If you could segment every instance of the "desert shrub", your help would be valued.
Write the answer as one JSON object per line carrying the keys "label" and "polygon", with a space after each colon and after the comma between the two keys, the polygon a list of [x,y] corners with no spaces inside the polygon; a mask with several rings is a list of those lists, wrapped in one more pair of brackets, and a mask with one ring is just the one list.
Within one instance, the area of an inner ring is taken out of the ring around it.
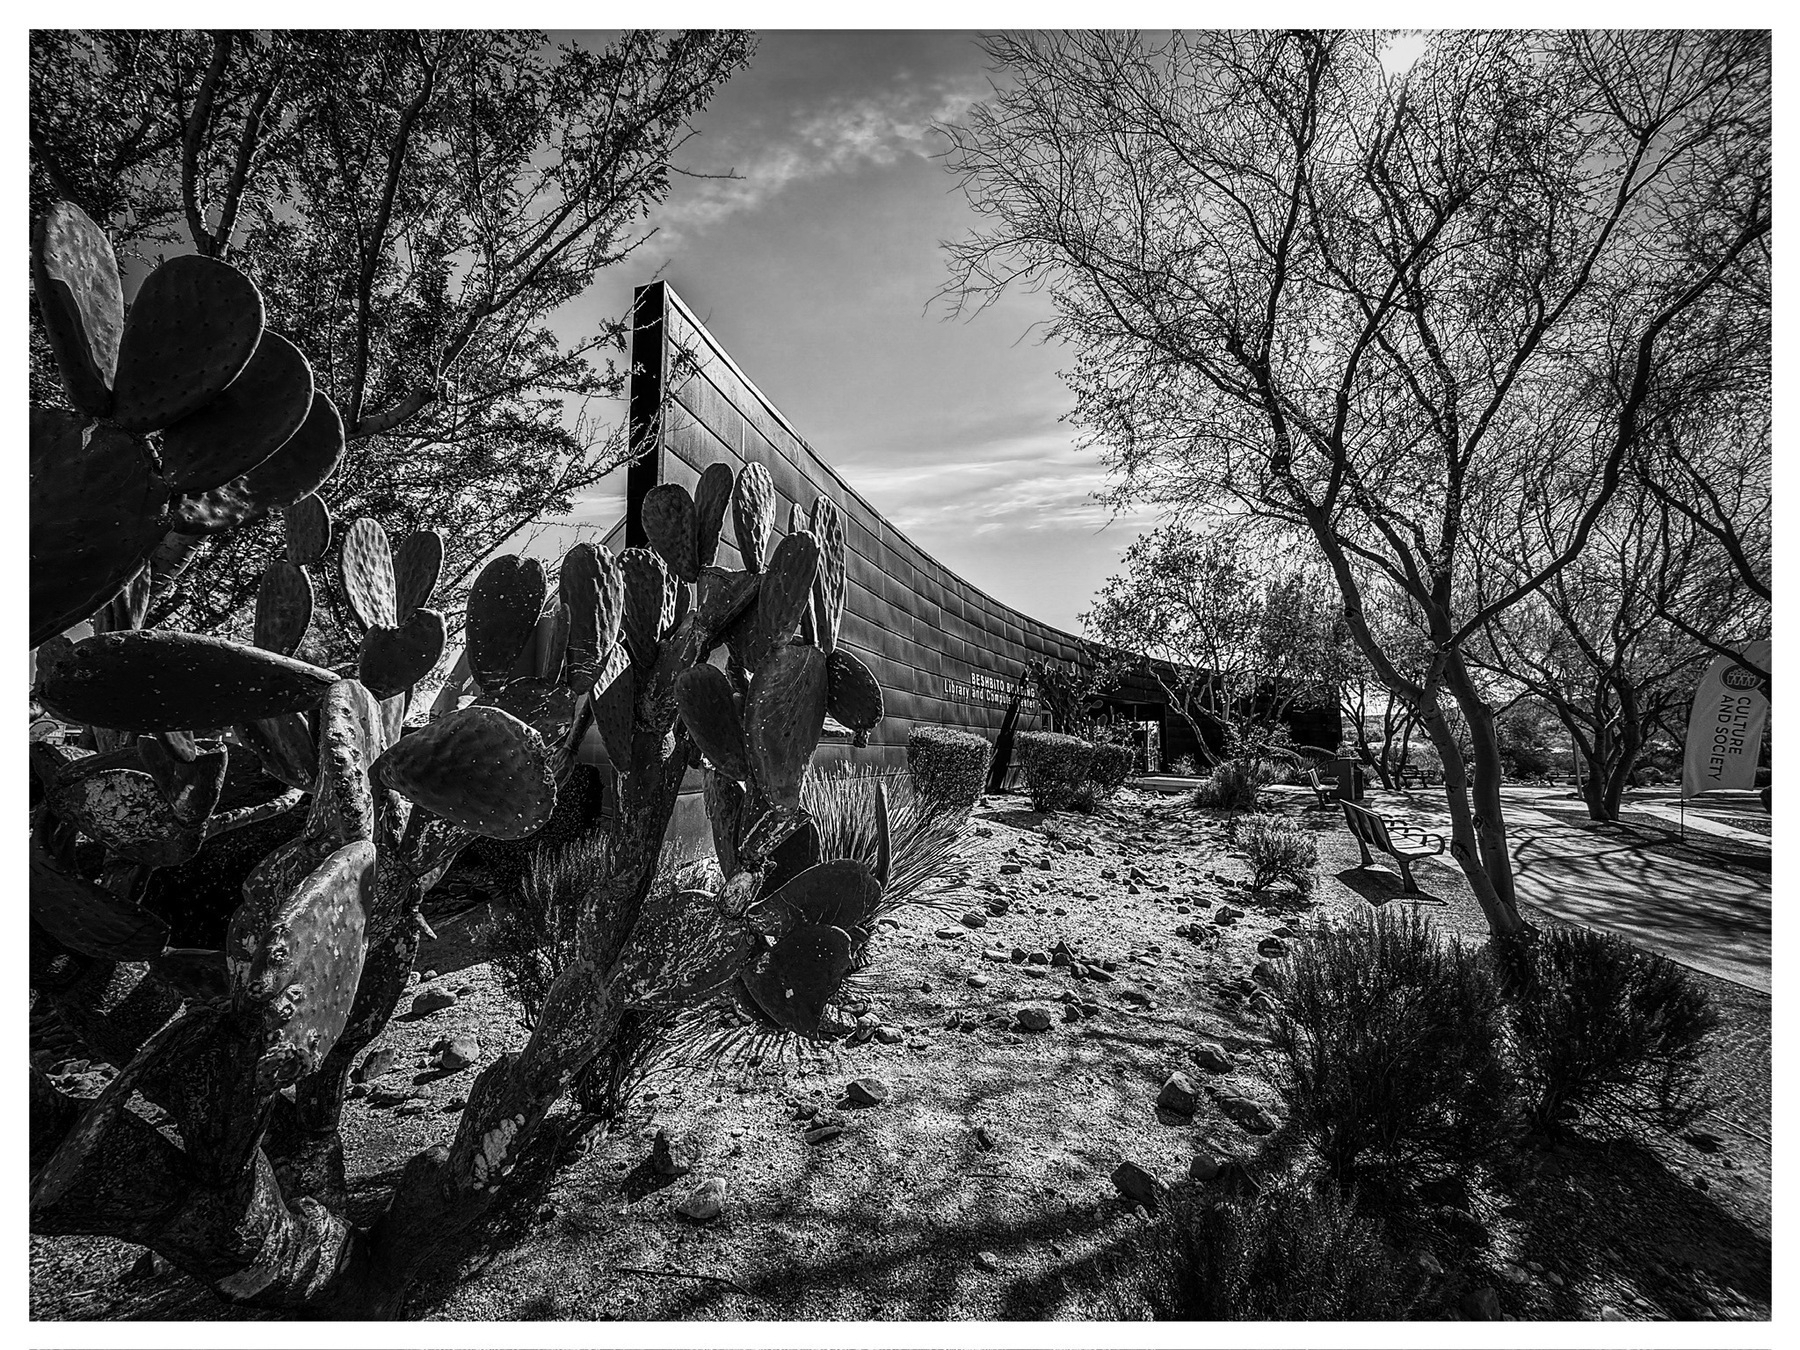
{"label": "desert shrub", "polygon": [[1509,1006],[1516,1070],[1527,1091],[1527,1116],[1536,1131],[1550,1134],[1585,1116],[1628,1130],[1652,1123],[1678,1127],[1703,1106],[1698,1096],[1700,1059],[1718,1018],[1702,985],[1680,965],[1615,937],[1584,928],[1557,928],[1538,934],[1527,980]]}
{"label": "desert shrub", "polygon": [[1189,801],[1196,807],[1237,811],[1256,811],[1261,788],[1275,782],[1278,776],[1278,770],[1267,761],[1251,759],[1232,759],[1215,766],[1208,777],[1193,793]]}
{"label": "desert shrub", "polygon": [[1475,952],[1454,941],[1444,943],[1417,911],[1386,908],[1341,927],[1318,926],[1304,936],[1278,970],[1272,1042],[1286,1062],[1291,1125],[1316,1148],[1329,1173],[1346,1184],[1366,1165],[1421,1164],[1459,1171],[1488,1154],[1504,1137],[1514,1088],[1504,1055],[1504,1024],[1497,981]]}
{"label": "desert shrub", "polygon": [[1252,890],[1261,891],[1278,881],[1287,881],[1303,894],[1310,894],[1315,884],[1319,856],[1316,836],[1291,820],[1273,815],[1252,815],[1238,820],[1235,839],[1252,866]]}
{"label": "desert shrub", "polygon": [[1105,800],[1113,796],[1129,777],[1136,762],[1135,747],[1130,744],[1101,743],[1094,746],[1089,772],[1096,799]]}
{"label": "desert shrub", "polygon": [[1196,758],[1191,754],[1182,754],[1169,761],[1168,770],[1172,775],[1187,777],[1197,776],[1198,768]]}
{"label": "desert shrub", "polygon": [[955,816],[959,821],[966,819],[984,790],[992,751],[987,739],[971,732],[924,724],[912,727],[907,740],[907,760],[916,800],[923,811]]}
{"label": "desert shrub", "polygon": [[[1383,1243],[1378,1225],[1358,1213],[1333,1187],[1317,1187],[1305,1178],[1275,1177],[1250,1198],[1230,1199],[1204,1194],[1180,1196],[1147,1230],[1134,1271],[1143,1306],[1157,1318],[1193,1320],[1398,1320],[1407,1314],[1409,1281],[1394,1253]],[[1123,1305],[1114,1310],[1121,1318],[1137,1315],[1138,1309]]]}
{"label": "desert shrub", "polygon": [[1017,757],[1034,810],[1049,811],[1069,808],[1084,797],[1083,790],[1088,781],[1094,746],[1081,738],[1050,732],[1020,732],[1017,738]]}
{"label": "desert shrub", "polygon": [[885,781],[888,795],[890,864],[889,880],[878,912],[884,913],[903,904],[932,903],[924,893],[959,879],[965,869],[961,842],[968,810],[944,811],[922,800],[909,776],[886,776],[872,767],[838,762],[814,769],[803,782],[800,803],[819,829],[822,859],[852,858],[874,865],[879,844],[874,792],[876,781]]}

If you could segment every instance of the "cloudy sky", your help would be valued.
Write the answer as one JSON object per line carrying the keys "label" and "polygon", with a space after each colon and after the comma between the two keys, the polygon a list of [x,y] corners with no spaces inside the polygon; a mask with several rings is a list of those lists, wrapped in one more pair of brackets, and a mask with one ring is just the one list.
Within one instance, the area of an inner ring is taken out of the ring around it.
{"label": "cloudy sky", "polygon": [[[1077,618],[1148,518],[1114,519],[1090,497],[1104,480],[1095,454],[1075,452],[1073,430],[1058,421],[1073,401],[1056,374],[1071,354],[1038,342],[1032,328],[1049,314],[1048,297],[1021,293],[971,319],[953,319],[933,297],[948,275],[938,241],[963,235],[974,217],[941,160],[933,120],[954,120],[990,90],[986,59],[971,34],[936,32],[763,33],[752,67],[729,83],[702,117],[683,157],[686,168],[736,177],[681,181],[652,222],[660,232],[630,263],[604,276],[566,317],[576,328],[628,308],[631,288],[662,273],[807,440],[920,546],[996,597],[1059,627],[1080,632]],[[622,470],[579,507],[578,519],[608,525],[623,512]]]}

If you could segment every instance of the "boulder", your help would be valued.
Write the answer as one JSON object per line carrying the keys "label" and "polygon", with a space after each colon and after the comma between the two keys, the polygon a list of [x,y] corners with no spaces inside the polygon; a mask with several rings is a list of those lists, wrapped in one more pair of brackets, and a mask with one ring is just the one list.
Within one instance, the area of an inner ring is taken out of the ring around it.
{"label": "boulder", "polygon": [[1122,1198],[1129,1203],[1143,1206],[1147,1211],[1156,1212],[1165,1186],[1154,1175],[1130,1160],[1123,1160],[1111,1174],[1111,1180]]}
{"label": "boulder", "polygon": [[708,1223],[716,1220],[722,1215],[725,1193],[725,1182],[723,1177],[708,1177],[692,1192],[675,1206],[675,1212],[694,1223]]}
{"label": "boulder", "polygon": [[1192,1116],[1198,1108],[1198,1095],[1192,1082],[1183,1074],[1178,1072],[1170,1075],[1162,1086],[1157,1099],[1157,1107],[1184,1116]]}

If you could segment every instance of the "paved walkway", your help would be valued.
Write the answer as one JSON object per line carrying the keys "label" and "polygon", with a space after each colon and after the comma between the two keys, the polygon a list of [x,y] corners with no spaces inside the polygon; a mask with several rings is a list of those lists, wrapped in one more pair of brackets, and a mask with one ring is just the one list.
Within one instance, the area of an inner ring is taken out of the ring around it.
{"label": "paved walkway", "polygon": [[[1563,920],[1613,932],[1696,969],[1766,993],[1770,990],[1772,919],[1770,874],[1755,868],[1681,857],[1638,832],[1588,829],[1572,822],[1586,817],[1580,802],[1566,801],[1563,790],[1510,787],[1505,790],[1508,833],[1520,900]],[[1413,792],[1404,814],[1429,828],[1447,832],[1448,822],[1440,800],[1428,792]],[[1697,823],[1718,812],[1745,812],[1742,803],[1701,799],[1688,805],[1689,843],[1705,847],[1705,838],[1696,839]],[[1769,837],[1713,820],[1713,832],[1737,842],[1769,843]],[[1387,813],[1405,805],[1397,794],[1382,793],[1370,804]],[[1629,806],[1645,809],[1646,800],[1634,794]]]}

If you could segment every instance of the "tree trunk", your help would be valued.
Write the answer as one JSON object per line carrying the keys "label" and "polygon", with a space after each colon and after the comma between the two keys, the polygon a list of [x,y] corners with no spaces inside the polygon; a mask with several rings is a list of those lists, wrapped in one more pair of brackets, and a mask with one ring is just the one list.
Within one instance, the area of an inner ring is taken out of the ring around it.
{"label": "tree trunk", "polygon": [[1445,667],[1446,682],[1469,727],[1475,774],[1471,783],[1452,729],[1441,705],[1426,711],[1426,729],[1444,765],[1446,794],[1452,820],[1451,849],[1482,908],[1494,938],[1511,938],[1528,930],[1518,912],[1501,796],[1503,773],[1493,712],[1482,700],[1458,654],[1451,653]]}

